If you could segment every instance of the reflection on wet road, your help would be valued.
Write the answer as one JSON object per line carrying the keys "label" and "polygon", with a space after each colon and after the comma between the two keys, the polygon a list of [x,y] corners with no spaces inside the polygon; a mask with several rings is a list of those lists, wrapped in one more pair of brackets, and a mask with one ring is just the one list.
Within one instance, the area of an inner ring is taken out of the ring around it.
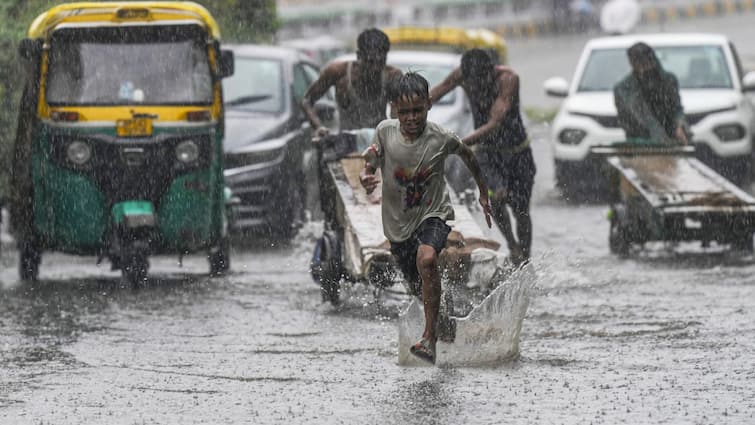
{"label": "reflection on wet road", "polygon": [[153,263],[154,275],[145,289],[135,291],[121,286],[118,274],[93,266],[88,258],[45,256],[39,285],[29,286],[16,282],[14,259],[4,252],[0,297],[0,416],[2,424],[115,423],[302,423],[649,423],[753,423],[755,384],[755,321],[751,309],[755,297],[754,260],[725,253],[702,253],[694,247],[667,252],[662,245],[645,255],[621,261],[608,253],[606,206],[568,206],[549,190],[551,173],[546,143],[535,143],[539,172],[534,208],[537,287],[522,328],[520,359],[494,368],[403,368],[396,365],[397,314],[408,300],[400,295],[386,294],[378,304],[370,291],[357,285],[348,289],[345,304],[337,309],[320,303],[319,293],[306,270],[319,223],[308,225],[290,247],[236,251],[233,274],[221,279],[207,279],[204,258],[188,258],[181,269],[174,259],[160,258]]}

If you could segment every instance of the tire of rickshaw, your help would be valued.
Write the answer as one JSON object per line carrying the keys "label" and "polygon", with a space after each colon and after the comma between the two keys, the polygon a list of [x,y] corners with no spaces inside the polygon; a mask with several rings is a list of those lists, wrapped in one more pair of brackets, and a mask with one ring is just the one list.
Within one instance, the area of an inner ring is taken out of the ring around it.
{"label": "tire of rickshaw", "polygon": [[323,235],[323,244],[321,256],[320,275],[320,283],[322,299],[334,305],[339,304],[340,288],[340,284],[343,273],[343,269],[341,255],[340,242],[335,232],[327,231]]}
{"label": "tire of rickshaw", "polygon": [[210,276],[213,277],[221,276],[228,272],[230,268],[230,242],[228,237],[223,237],[216,248],[210,250],[208,258],[210,269]]}
{"label": "tire of rickshaw", "polygon": [[133,289],[137,289],[146,282],[149,266],[149,262],[146,255],[138,254],[131,255],[128,255],[121,259],[121,263],[122,277]]}
{"label": "tire of rickshaw", "polygon": [[36,244],[30,241],[23,241],[19,250],[19,276],[22,281],[29,282],[35,282],[38,278],[39,270],[39,266],[41,262],[41,253]]}
{"label": "tire of rickshaw", "polygon": [[620,211],[618,208],[613,208],[610,224],[609,239],[609,246],[611,253],[621,256],[625,256],[629,254],[631,244],[631,240],[625,227],[622,222]]}

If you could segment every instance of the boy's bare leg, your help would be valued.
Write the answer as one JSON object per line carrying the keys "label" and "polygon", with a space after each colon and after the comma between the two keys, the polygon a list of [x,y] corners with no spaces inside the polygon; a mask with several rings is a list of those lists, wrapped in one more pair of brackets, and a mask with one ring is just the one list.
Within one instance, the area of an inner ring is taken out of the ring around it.
{"label": "boy's bare leg", "polygon": [[441,288],[440,274],[438,268],[437,254],[432,246],[423,244],[418,248],[417,259],[417,268],[422,279],[422,296],[424,308],[425,322],[425,329],[422,337],[434,345],[436,340],[436,324],[440,306]]}

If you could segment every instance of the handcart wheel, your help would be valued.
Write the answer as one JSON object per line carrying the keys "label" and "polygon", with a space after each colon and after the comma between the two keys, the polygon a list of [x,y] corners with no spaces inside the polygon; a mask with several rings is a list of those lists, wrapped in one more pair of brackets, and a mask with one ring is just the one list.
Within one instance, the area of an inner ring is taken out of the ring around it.
{"label": "handcart wheel", "polygon": [[631,243],[627,230],[622,224],[618,214],[614,213],[611,218],[609,237],[609,246],[611,253],[621,256],[625,256],[629,254]]}
{"label": "handcart wheel", "polygon": [[340,243],[334,231],[328,231],[323,234],[323,244],[321,256],[320,271],[319,277],[320,281],[322,299],[334,305],[339,304],[340,286],[340,282],[343,275],[343,271],[341,257]]}
{"label": "handcart wheel", "polygon": [[753,233],[747,233],[737,237],[732,243],[732,248],[739,251],[747,253],[752,253],[755,251],[755,247],[753,245]]}

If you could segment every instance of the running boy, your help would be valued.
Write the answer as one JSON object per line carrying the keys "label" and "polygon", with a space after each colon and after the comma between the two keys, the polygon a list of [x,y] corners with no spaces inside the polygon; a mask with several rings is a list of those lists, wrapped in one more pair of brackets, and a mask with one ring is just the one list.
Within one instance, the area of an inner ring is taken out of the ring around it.
{"label": "running boy", "polygon": [[470,170],[480,190],[480,201],[488,226],[491,225],[488,191],[482,178],[480,168],[471,150],[462,143],[458,136],[427,120],[430,103],[428,82],[418,74],[410,72],[396,79],[390,98],[392,110],[396,111],[398,119],[383,120],[377,127],[372,145],[364,152],[366,163],[360,177],[361,184],[370,194],[379,184],[375,171],[380,168],[383,178],[382,220],[384,233],[391,244],[391,251],[397,258],[404,274],[410,279],[418,274],[421,279],[425,319],[425,328],[421,339],[410,349],[411,353],[431,363],[435,363],[436,325],[440,305],[441,285],[438,267],[438,255],[445,245],[450,229],[445,221],[454,219],[454,213],[446,187],[443,171],[445,158],[451,154],[458,154]]}

